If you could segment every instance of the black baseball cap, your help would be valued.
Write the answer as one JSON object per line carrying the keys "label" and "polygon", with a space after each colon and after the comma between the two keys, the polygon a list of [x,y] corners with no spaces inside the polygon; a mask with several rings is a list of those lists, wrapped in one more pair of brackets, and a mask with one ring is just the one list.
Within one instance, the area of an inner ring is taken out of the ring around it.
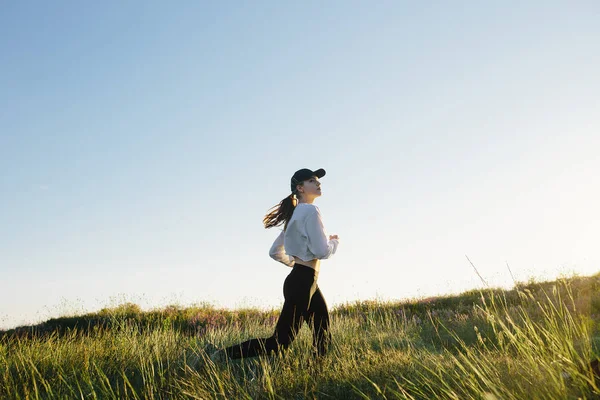
{"label": "black baseball cap", "polygon": [[291,179],[291,191],[294,192],[297,185],[304,181],[309,179],[315,176],[321,178],[327,174],[325,170],[321,168],[314,171],[305,168],[299,170],[295,172]]}

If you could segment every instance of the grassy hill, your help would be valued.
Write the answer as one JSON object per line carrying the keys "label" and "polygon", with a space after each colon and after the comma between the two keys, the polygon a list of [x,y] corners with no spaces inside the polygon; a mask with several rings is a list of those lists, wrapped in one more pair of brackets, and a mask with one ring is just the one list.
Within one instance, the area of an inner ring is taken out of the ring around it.
{"label": "grassy hill", "polygon": [[555,281],[520,283],[511,290],[492,289],[471,291],[458,295],[399,302],[364,301],[346,304],[331,310],[333,343],[327,358],[317,363],[310,358],[311,334],[306,326],[288,351],[276,356],[234,361],[214,365],[202,350],[208,342],[224,346],[255,337],[268,337],[272,332],[280,310],[263,311],[254,309],[222,310],[206,305],[185,308],[174,306],[146,312],[131,303],[75,317],[54,318],[38,325],[0,331],[0,398],[254,398],[346,398],[429,399],[433,398],[524,399],[599,398],[593,364],[600,341],[600,274],[566,278]]}

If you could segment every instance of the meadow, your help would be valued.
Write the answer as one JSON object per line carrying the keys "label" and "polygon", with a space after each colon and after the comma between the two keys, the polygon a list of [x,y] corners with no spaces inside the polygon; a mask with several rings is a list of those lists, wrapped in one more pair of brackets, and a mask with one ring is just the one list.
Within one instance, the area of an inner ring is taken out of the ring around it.
{"label": "meadow", "polygon": [[272,332],[280,310],[249,309],[223,310],[204,304],[188,307],[171,306],[160,310],[144,311],[134,304],[127,303],[90,314],[52,319],[42,324],[0,332],[0,399],[384,399],[583,399],[600,398],[598,367],[591,361],[597,358],[600,335],[600,278],[600,274],[587,277],[574,276],[549,282],[517,283],[512,290],[486,289],[469,291],[459,295],[398,302],[364,301],[341,305],[331,311],[333,341],[330,352],[322,361],[311,359],[312,336],[306,325],[289,349],[276,355],[214,364],[202,349],[210,342],[223,347],[251,337],[268,337]]}

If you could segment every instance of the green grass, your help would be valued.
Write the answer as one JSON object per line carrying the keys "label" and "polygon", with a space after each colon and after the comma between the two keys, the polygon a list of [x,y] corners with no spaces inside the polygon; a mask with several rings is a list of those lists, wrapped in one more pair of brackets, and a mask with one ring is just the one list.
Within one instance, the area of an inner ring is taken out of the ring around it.
{"label": "green grass", "polygon": [[209,361],[202,349],[209,341],[223,347],[254,337],[266,337],[271,335],[279,310],[220,310],[208,305],[184,308],[173,306],[160,311],[143,312],[136,305],[127,303],[115,308],[76,317],[54,319],[35,327],[24,327],[0,333],[0,398],[5,399],[88,399],[303,399],[308,398],[331,399],[559,399],[600,398],[600,392],[588,363],[597,356],[600,307],[600,274],[589,277],[570,277],[551,282],[519,284],[511,291],[496,289],[466,292],[461,295],[403,302],[366,301],[343,305],[331,311],[333,342],[329,355],[318,363],[311,359],[311,332],[305,327],[288,351],[275,356],[233,361],[216,365]]}

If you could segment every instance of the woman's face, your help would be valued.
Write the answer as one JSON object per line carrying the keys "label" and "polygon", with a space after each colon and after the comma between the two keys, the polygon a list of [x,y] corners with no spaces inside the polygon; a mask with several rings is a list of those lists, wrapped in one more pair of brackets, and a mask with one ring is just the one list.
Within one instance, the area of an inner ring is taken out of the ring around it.
{"label": "woman's face", "polygon": [[321,183],[315,175],[313,177],[303,182],[303,185],[298,185],[298,193],[306,199],[309,198],[315,199],[314,198],[321,196]]}

